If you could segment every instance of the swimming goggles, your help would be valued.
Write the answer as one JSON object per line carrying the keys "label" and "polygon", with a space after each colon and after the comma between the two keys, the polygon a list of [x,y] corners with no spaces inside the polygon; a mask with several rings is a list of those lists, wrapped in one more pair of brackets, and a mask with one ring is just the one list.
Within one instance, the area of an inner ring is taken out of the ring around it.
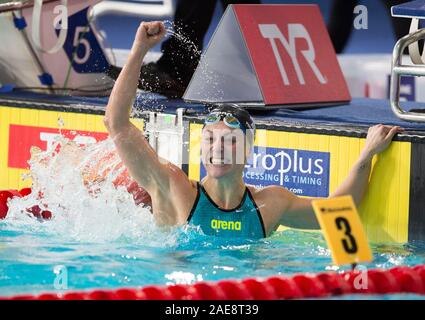
{"label": "swimming goggles", "polygon": [[217,113],[212,113],[207,116],[205,120],[205,125],[210,125],[215,124],[222,120],[229,127],[234,129],[238,128],[243,130],[246,128],[243,128],[240,122],[234,115],[230,113],[219,112]]}

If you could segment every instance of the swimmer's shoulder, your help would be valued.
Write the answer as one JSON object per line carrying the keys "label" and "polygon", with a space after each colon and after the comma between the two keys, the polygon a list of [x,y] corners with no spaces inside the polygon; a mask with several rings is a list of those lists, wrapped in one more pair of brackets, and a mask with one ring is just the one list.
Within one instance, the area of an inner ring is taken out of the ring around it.
{"label": "swimmer's shoulder", "polygon": [[293,194],[284,187],[272,185],[273,186],[267,186],[262,188],[258,188],[247,184],[247,188],[248,188],[254,200],[258,207],[266,207],[269,209],[273,208],[272,211],[276,211],[281,213],[287,210],[291,203],[294,198],[294,194]]}
{"label": "swimmer's shoulder", "polygon": [[250,185],[246,185],[254,199],[256,198],[264,200],[271,198],[269,199],[273,200],[271,199],[278,200],[279,198],[288,199],[286,198],[291,198],[293,194],[285,188],[280,186],[273,185],[260,188]]}
{"label": "swimmer's shoulder", "polygon": [[291,204],[291,193],[286,189],[280,186],[267,186],[263,188],[257,188],[253,186],[246,185],[251,194],[256,206],[259,210],[262,217],[263,223],[266,230],[266,234],[270,234],[270,232],[274,231],[279,226],[280,220],[282,216],[288,209]]}

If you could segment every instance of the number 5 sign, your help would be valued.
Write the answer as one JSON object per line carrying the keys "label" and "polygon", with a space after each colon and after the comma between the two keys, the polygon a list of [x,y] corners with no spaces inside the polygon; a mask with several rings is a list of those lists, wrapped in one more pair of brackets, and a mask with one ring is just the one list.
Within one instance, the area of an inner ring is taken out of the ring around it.
{"label": "number 5 sign", "polygon": [[358,214],[355,205],[351,196],[340,197],[313,201],[313,207],[320,225],[324,234],[326,240],[331,251],[333,262],[338,265],[347,264],[356,264],[362,262],[369,262],[373,259],[371,251]]}
{"label": "number 5 sign", "polygon": [[[89,7],[88,7],[68,17],[68,28],[69,28],[66,40],[63,47],[65,52],[72,64],[74,71],[78,73],[103,73],[109,66],[108,62],[89,23],[87,17]],[[58,37],[60,31],[56,30]]]}

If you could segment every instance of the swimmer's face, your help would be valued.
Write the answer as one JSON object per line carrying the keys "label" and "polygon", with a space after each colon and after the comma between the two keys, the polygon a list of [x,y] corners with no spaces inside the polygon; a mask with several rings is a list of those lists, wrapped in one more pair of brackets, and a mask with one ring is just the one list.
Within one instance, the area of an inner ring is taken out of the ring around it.
{"label": "swimmer's face", "polygon": [[247,156],[245,150],[245,135],[241,129],[233,129],[228,127],[223,121],[219,121],[218,123],[205,126],[203,130],[201,146],[202,161],[209,176],[216,178],[222,177],[232,173],[238,173],[242,174],[246,161]]}

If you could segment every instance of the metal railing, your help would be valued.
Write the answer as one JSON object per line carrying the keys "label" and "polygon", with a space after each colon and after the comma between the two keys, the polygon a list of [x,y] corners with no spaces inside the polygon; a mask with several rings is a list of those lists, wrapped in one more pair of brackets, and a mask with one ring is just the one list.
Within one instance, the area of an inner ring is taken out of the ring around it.
{"label": "metal railing", "polygon": [[172,16],[174,13],[174,7],[173,0],[163,0],[161,1],[157,0],[151,1],[134,1],[130,2],[122,1],[103,1],[97,4],[93,8],[93,15],[96,17],[105,14],[115,14],[135,16],[148,16],[157,17]]}
{"label": "metal railing", "polygon": [[184,108],[178,108],[176,114],[170,114],[159,112],[149,112],[149,120],[146,124],[145,129],[145,133],[148,137],[151,146],[156,151],[160,158],[167,160],[181,168],[183,164],[183,157],[184,137],[185,129],[183,119]]}
{"label": "metal railing", "polygon": [[400,79],[402,75],[417,76],[425,76],[425,64],[413,65],[403,65],[402,60],[403,52],[406,47],[412,44],[416,43],[420,40],[425,39],[425,28],[411,33],[398,40],[394,47],[393,51],[391,72],[390,89],[390,103],[392,110],[398,118],[408,121],[425,122],[425,112],[423,113],[407,111],[403,110],[400,104]]}

